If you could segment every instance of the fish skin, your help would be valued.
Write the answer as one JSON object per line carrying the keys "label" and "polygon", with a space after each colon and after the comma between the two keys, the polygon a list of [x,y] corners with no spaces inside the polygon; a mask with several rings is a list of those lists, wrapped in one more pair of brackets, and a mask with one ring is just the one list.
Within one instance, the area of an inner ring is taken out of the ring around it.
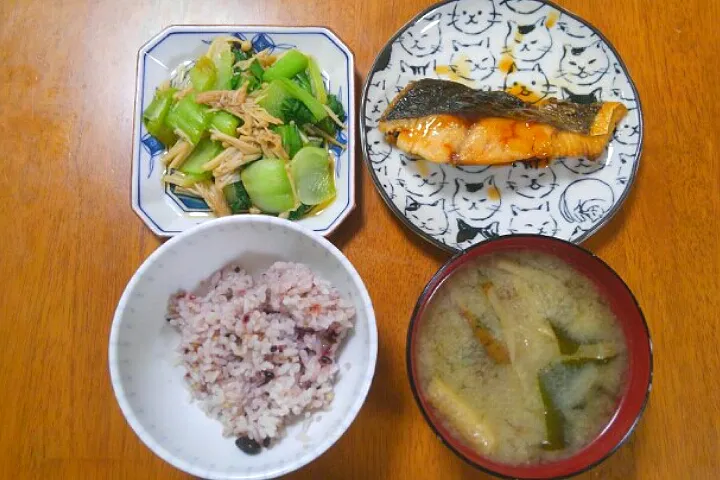
{"label": "fish skin", "polygon": [[498,117],[547,124],[563,130],[589,134],[602,103],[580,104],[552,99],[539,105],[532,105],[504,91],[486,91],[476,90],[459,83],[451,81],[426,78],[409,83],[393,100],[380,118],[380,122],[423,117],[433,115],[444,115],[465,116],[472,120],[477,118]]}
{"label": "fish skin", "polygon": [[[480,92],[453,82],[425,79],[410,84],[394,99],[381,118],[378,129],[386,135],[387,141],[404,151],[433,162],[457,165],[488,165],[510,163],[516,161],[578,156],[596,158],[603,153],[617,124],[627,112],[627,108],[619,102],[605,102],[592,104],[592,110],[587,110],[589,106],[554,100],[538,108],[503,92]],[[592,122],[584,126],[584,133],[570,129],[558,128],[555,122],[528,121],[528,116],[560,118],[573,108],[583,115],[593,112]],[[451,91],[455,95],[450,102],[440,101],[437,96],[428,103],[424,96],[431,92]],[[477,109],[477,99],[498,99]],[[451,102],[455,113],[434,113],[447,108]],[[510,108],[511,112],[496,112],[499,106]],[[560,117],[554,116],[558,109],[566,110]],[[418,84],[425,87],[417,89]]]}

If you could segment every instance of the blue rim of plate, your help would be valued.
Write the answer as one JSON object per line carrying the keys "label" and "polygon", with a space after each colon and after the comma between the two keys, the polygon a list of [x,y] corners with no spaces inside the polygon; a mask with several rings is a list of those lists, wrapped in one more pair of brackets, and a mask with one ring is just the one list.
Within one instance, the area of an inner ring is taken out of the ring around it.
{"label": "blue rim of plate", "polygon": [[[141,189],[141,173],[139,164],[135,172],[136,149],[140,152],[143,139],[142,132],[141,115],[138,115],[138,108],[142,108],[144,101],[145,67],[146,56],[165,39],[176,34],[196,34],[205,33],[204,29],[212,29],[217,31],[206,32],[218,34],[225,33],[230,35],[234,33],[295,34],[318,34],[324,36],[341,51],[347,60],[346,72],[349,86],[354,88],[354,55],[352,51],[331,28],[323,26],[284,26],[262,25],[212,24],[173,24],[166,26],[139,47],[136,57],[135,82],[135,93],[132,122],[133,135],[130,192],[131,208],[154,234],[162,238],[170,238],[188,229],[175,230],[161,227],[153,217],[143,207]],[[324,229],[310,228],[316,234],[326,237],[333,233],[352,212],[357,206],[355,198],[355,176],[354,135],[347,135],[346,149],[349,153],[347,173],[348,183],[348,199],[339,214]],[[348,111],[355,106],[353,93],[346,91]],[[187,211],[174,196],[164,193],[185,212]],[[347,127],[351,131],[352,112],[348,112]],[[216,219],[218,217],[210,216],[195,225]],[[143,67],[143,76],[139,77],[141,62]]]}
{"label": "blue rim of plate", "polygon": [[[606,45],[616,57],[619,65],[622,69],[635,96],[638,111],[639,129],[638,147],[633,167],[628,178],[628,185],[618,200],[603,218],[589,230],[571,241],[578,244],[588,239],[603,227],[608,224],[622,207],[632,189],[642,156],[644,135],[644,120],[641,101],[637,88],[624,61],[614,46],[604,34],[596,27],[586,20],[549,0],[534,0],[540,3],[549,6],[583,24],[593,31]],[[407,219],[390,198],[381,184],[373,168],[368,154],[367,135],[369,129],[361,116],[358,121],[363,158],[376,189],[387,206],[403,225],[429,243],[440,249],[452,254],[465,251],[469,246],[465,249],[455,248],[440,241],[422,230]],[[359,113],[364,113],[371,79],[375,73],[386,68],[389,62],[393,44],[404,33],[422,18],[440,7],[458,0],[443,0],[423,10],[402,26],[386,43],[374,61],[366,77],[362,92]]]}

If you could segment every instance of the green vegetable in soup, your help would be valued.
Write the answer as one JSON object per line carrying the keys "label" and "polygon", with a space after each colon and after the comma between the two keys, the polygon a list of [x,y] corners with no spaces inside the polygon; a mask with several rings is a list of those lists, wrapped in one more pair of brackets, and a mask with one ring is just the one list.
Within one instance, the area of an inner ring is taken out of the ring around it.
{"label": "green vegetable in soup", "polygon": [[[617,355],[617,350],[613,345],[600,343],[589,345],[579,345],[575,354],[561,357],[551,363],[540,371],[538,378],[541,397],[545,410],[546,440],[542,447],[547,450],[557,450],[565,447],[565,418],[560,407],[559,398],[563,399],[566,407],[583,403],[597,380],[598,375],[597,367],[607,364]],[[563,392],[561,398],[555,396]]]}
{"label": "green vegetable in soup", "polygon": [[265,158],[248,165],[241,173],[241,178],[253,204],[266,213],[273,213],[277,214],[291,210],[295,207],[295,200],[291,183],[285,168],[285,161],[281,159]]}
{"label": "green vegetable in soup", "polygon": [[582,366],[591,363],[601,365],[606,364],[617,357],[617,348],[614,344],[600,343],[580,345],[576,351],[571,355],[562,357],[561,362],[566,365],[571,366]]}
{"label": "green vegetable in soup", "polygon": [[542,445],[543,449],[551,451],[565,449],[565,418],[555,401],[554,397],[547,384],[547,380],[545,376],[548,372],[541,372],[538,377],[539,388],[544,408],[544,412],[546,429],[546,438]]}
{"label": "green vegetable in soup", "polygon": [[571,338],[568,333],[565,329],[548,320],[548,321],[556,337],[558,344],[559,349],[561,354],[565,355],[572,354],[576,352],[580,346],[580,343]]}

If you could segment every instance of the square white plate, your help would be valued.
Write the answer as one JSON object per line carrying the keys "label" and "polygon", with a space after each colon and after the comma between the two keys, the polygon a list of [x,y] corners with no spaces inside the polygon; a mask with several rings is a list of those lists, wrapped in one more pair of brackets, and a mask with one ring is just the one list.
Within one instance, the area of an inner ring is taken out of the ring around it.
{"label": "square white plate", "polygon": [[163,237],[170,237],[215,217],[205,203],[195,198],[177,195],[161,182],[163,167],[159,160],[164,148],[155,138],[149,135],[142,122],[142,113],[152,99],[156,88],[171,77],[172,71],[185,62],[192,61],[203,54],[214,37],[230,35],[250,40],[256,50],[270,49],[273,53],[281,53],[287,49],[296,48],[314,56],[318,62],[330,92],[337,95],[347,114],[346,130],[339,132],[336,140],[345,144],[346,148],[335,147],[331,150],[336,159],[335,168],[337,196],[334,202],[319,214],[297,222],[323,236],[330,234],[348,215],[355,206],[354,194],[355,180],[354,138],[355,124],[354,83],[354,61],[352,53],[344,43],[328,29],[320,27],[273,27],[188,25],[168,27],[145,44],[139,51],[138,57],[134,119],[132,179],[132,208],[154,233]]}

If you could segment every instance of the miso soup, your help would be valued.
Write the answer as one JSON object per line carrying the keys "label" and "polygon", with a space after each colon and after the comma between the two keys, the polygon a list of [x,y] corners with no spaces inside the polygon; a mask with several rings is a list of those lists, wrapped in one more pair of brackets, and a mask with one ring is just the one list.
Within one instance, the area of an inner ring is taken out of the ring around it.
{"label": "miso soup", "polygon": [[555,257],[527,252],[483,257],[457,271],[444,281],[432,299],[418,328],[415,362],[421,388],[435,413],[454,437],[482,455],[499,462],[518,465],[539,463],[567,457],[590,443],[607,425],[615,410],[624,385],[627,366],[626,347],[621,329],[612,312],[589,280]]}

